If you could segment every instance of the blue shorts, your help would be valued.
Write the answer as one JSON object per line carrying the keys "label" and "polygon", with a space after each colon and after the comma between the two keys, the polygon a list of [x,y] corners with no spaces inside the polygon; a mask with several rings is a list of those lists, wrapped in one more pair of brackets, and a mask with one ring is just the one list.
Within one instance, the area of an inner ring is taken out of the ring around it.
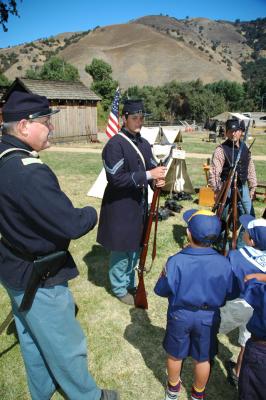
{"label": "blue shorts", "polygon": [[219,310],[215,311],[211,311],[199,310],[195,311],[183,309],[178,309],[170,314],[168,318],[165,337],[163,343],[163,347],[168,354],[179,359],[183,359],[188,356],[200,362],[208,361],[214,358],[218,351],[218,346],[217,335],[220,323],[220,314]]}

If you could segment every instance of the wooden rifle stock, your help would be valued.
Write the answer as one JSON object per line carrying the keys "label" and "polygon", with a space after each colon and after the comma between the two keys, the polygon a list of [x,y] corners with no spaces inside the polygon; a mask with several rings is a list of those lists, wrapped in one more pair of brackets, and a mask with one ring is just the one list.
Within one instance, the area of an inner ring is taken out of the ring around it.
{"label": "wooden rifle stock", "polygon": [[161,188],[155,188],[150,209],[148,220],[146,226],[143,245],[142,250],[140,255],[140,259],[138,269],[138,278],[139,280],[137,290],[135,296],[135,306],[144,309],[148,309],[148,305],[147,298],[144,281],[144,276],[145,266],[148,249],[149,240],[154,216],[158,217],[156,207],[156,203],[157,205],[160,195]]}
{"label": "wooden rifle stock", "polygon": [[212,210],[213,212],[217,212],[216,213],[219,218],[221,218],[224,210],[229,191],[231,186],[233,175],[234,170],[232,168],[227,179],[223,184],[222,188],[219,194],[215,204]]}

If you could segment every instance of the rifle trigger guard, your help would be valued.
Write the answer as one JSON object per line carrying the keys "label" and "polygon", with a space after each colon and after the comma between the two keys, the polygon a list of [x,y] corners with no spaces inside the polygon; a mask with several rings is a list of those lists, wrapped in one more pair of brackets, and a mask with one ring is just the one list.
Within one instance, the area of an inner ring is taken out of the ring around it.
{"label": "rifle trigger guard", "polygon": [[135,268],[134,266],[134,270],[138,272],[142,272],[140,271],[145,272],[147,271],[145,267],[141,270],[139,267],[140,266],[136,266]]}

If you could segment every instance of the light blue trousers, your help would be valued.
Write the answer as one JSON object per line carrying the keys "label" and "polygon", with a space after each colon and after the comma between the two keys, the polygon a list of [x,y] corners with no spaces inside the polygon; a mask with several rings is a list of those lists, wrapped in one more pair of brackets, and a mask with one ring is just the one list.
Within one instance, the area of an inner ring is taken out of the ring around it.
{"label": "light blue trousers", "polygon": [[[249,214],[250,214],[252,206],[252,202],[250,197],[248,185],[246,184],[240,188],[240,193],[244,207],[239,199],[238,204],[238,209],[239,217],[247,212]],[[239,232],[239,233],[237,241],[237,248],[239,249],[245,246],[246,245],[243,239],[243,235],[245,230],[242,226]]]}
{"label": "light blue trousers", "polygon": [[32,306],[30,310],[22,313],[18,311],[24,292],[6,288],[11,300],[14,316],[27,375],[29,390],[33,400],[50,400],[56,389],[56,385],[59,385],[69,400],[100,400],[101,392],[88,370],[87,350],[86,339],[79,323],[75,318],[74,302],[71,292],[66,285],[57,285],[52,287],[38,289]]}
{"label": "light blue trousers", "polygon": [[112,291],[117,297],[121,297],[127,294],[128,290],[135,287],[135,268],[137,264],[139,256],[139,251],[135,252],[122,252],[112,251],[110,255],[109,272],[109,277]]}

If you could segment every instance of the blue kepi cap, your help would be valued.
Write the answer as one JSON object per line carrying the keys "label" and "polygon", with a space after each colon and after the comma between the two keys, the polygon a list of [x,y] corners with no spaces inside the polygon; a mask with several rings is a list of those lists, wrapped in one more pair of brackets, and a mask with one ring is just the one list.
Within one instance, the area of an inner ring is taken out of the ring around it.
{"label": "blue kepi cap", "polygon": [[221,222],[219,218],[212,212],[208,210],[204,210],[190,209],[183,214],[183,219],[187,224],[190,232],[194,239],[201,243],[211,244],[217,240],[220,234],[221,230]]}
{"label": "blue kepi cap", "polygon": [[127,99],[129,100],[125,100],[122,112],[122,115],[131,115],[136,114],[145,115],[144,105],[142,100],[138,99],[137,100],[133,100]]}
{"label": "blue kepi cap", "polygon": [[2,109],[3,122],[14,122],[19,121],[23,119],[33,119],[37,118],[51,115],[60,111],[59,109],[51,109],[49,105],[48,99],[46,97],[31,93],[19,91],[13,91],[8,98]]}
{"label": "blue kepi cap", "polygon": [[255,243],[255,247],[261,250],[266,250],[266,220],[262,218],[257,219],[253,216],[246,214],[240,216],[240,219],[239,217],[241,223],[245,229],[249,234],[251,238],[254,242]]}

